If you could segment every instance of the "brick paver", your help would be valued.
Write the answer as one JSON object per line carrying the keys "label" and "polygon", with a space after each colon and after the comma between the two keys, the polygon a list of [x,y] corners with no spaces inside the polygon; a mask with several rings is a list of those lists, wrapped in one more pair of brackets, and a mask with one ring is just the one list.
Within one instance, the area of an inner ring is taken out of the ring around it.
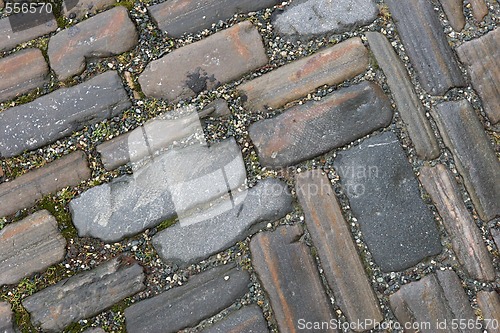
{"label": "brick paver", "polygon": [[40,49],[26,49],[4,58],[0,60],[0,102],[2,102],[19,96],[30,91],[35,88],[41,87],[48,82],[48,77],[49,69]]}
{"label": "brick paver", "polygon": [[251,22],[245,21],[225,30],[219,32],[207,38],[176,50],[149,64],[138,79],[144,93],[148,96],[175,101],[193,96],[203,91],[211,89],[239,78],[244,74],[265,65],[268,61],[261,36]]}
{"label": "brick paver", "polygon": [[353,241],[350,235],[349,227],[342,215],[342,211],[338,203],[328,177],[319,170],[315,170],[299,174],[296,178],[296,192],[305,214],[305,221],[313,242],[317,249],[327,281],[331,288],[341,309],[347,317],[349,322],[356,323],[371,323],[366,325],[361,324],[354,330],[359,332],[374,328],[375,323],[384,320],[376,297],[372,289]]}
{"label": "brick paver", "polygon": [[202,320],[211,317],[229,306],[248,291],[250,280],[248,273],[230,264],[225,266],[216,267],[190,278],[185,285],[164,292],[152,298],[141,301],[131,306],[125,310],[127,333],[142,333],[157,332],[172,333],[197,324]]}
{"label": "brick paver", "polygon": [[14,213],[21,209],[29,207],[44,196],[48,194],[54,193],[63,188],[69,186],[74,186],[78,184],[82,181],[90,178],[91,170],[89,169],[85,154],[81,151],[70,154],[46,165],[37,169],[33,170],[10,181],[0,184],[0,217],[6,216]]}
{"label": "brick paver", "polygon": [[[468,302],[467,296],[462,288],[459,279],[453,271],[438,271],[437,274],[432,274],[425,277],[418,281],[403,285],[398,292],[390,296],[390,304],[399,322],[410,327],[414,326],[414,329],[405,330],[405,332],[415,333],[419,331],[417,326],[423,324],[432,326],[425,329],[425,332],[436,332],[440,329],[444,331],[470,333],[482,331],[473,327],[462,330],[458,329],[454,330],[451,329],[451,323],[460,320],[470,320],[475,323],[476,318],[472,309]],[[445,329],[436,325],[444,322],[448,323]]]}
{"label": "brick paver", "polygon": [[409,135],[414,145],[417,154],[420,158],[428,160],[433,159],[438,157],[440,152],[437,140],[428,120],[425,115],[425,110],[414,89],[409,76],[403,64],[385,36],[377,32],[367,32],[366,34],[371,50],[374,54],[377,60],[378,65],[382,68],[387,78],[387,82],[390,88],[397,106],[399,113],[405,124]]}
{"label": "brick paver", "polygon": [[191,106],[191,111],[175,119],[166,119],[160,116],[148,121],[143,125],[131,131],[114,138],[97,146],[97,150],[101,155],[102,162],[107,170],[112,170],[131,161],[131,156],[135,162],[157,151],[168,148],[174,141],[178,141],[183,139],[202,130],[200,120],[206,117],[215,116],[224,116],[230,114],[226,101],[218,100],[196,113]]}
{"label": "brick paver", "polygon": [[116,72],[110,71],[99,75],[85,82],[70,88],[62,88],[28,103],[10,108],[0,113],[0,157],[9,157],[17,155],[26,150],[33,150],[53,142],[81,129],[90,123],[96,123],[102,120],[115,116],[126,109],[131,105],[120,78]]}
{"label": "brick paver", "polygon": [[127,236],[133,235],[182,213],[189,214],[190,210],[226,195],[244,184],[246,177],[246,173],[240,150],[232,138],[209,147],[197,145],[177,150],[170,150],[154,159],[147,165],[137,170],[131,175],[126,175],[104,184],[92,188],[70,202],[72,217],[80,236],[92,236],[109,242],[119,240]]}
{"label": "brick paver", "polygon": [[[232,206],[227,207],[230,202],[226,201],[213,207],[205,207],[199,212],[195,223],[186,225],[182,222],[166,229],[154,236],[153,245],[165,262],[174,262],[181,266],[199,261],[225,249],[249,236],[267,223],[274,221],[284,216],[292,210],[292,201],[289,193],[286,184],[274,179],[267,179],[262,181],[248,191],[233,193]],[[209,215],[205,219],[203,215]]]}
{"label": "brick paver", "polygon": [[235,332],[258,333],[262,333],[269,332],[266,321],[263,316],[262,311],[257,305],[249,305],[251,306],[246,306],[241,309],[234,312],[221,321],[206,329],[201,331],[204,333],[220,333]]}
{"label": "brick paver", "polygon": [[[300,323],[328,322],[336,318],[330,306],[328,297],[323,289],[318,272],[308,247],[300,239],[303,232],[299,225],[278,227],[275,232],[262,232],[253,237],[250,244],[253,264],[259,278],[270,299],[273,311],[277,321],[279,330],[285,332],[298,332]],[[313,333],[314,329],[303,329],[299,330]],[[328,332],[338,332],[333,329]]]}
{"label": "brick paver", "polygon": [[90,14],[95,14],[99,11],[112,7],[117,1],[111,0],[64,0],[62,8],[62,15],[68,18],[81,19]]}
{"label": "brick paver", "polygon": [[463,11],[463,0],[439,0],[440,3],[445,13],[450,25],[455,31],[459,32],[464,28],[465,24],[465,17]]}
{"label": "brick paver", "polygon": [[105,57],[120,54],[133,48],[138,43],[138,35],[134,25],[128,16],[128,12],[125,7],[119,6],[99,14],[74,26],[66,29],[58,33],[49,40],[48,53],[51,67],[55,72],[60,80],[64,80],[82,72],[85,68],[86,64],[86,58],[91,57]]}
{"label": "brick paver", "polygon": [[33,214],[22,220],[11,224],[0,230],[0,285],[16,283],[24,277],[28,276],[36,272],[41,272],[50,266],[63,260],[66,252],[66,241],[59,232],[56,219],[49,212],[44,210]]}
{"label": "brick paver", "polygon": [[22,30],[14,31],[11,25],[9,17],[5,17],[0,20],[0,36],[3,36],[0,39],[0,52],[9,50],[20,44],[33,39],[47,34],[56,30],[57,28],[57,23],[52,13],[48,14],[52,19],[48,20],[38,25]]}
{"label": "brick paver", "polygon": [[500,181],[493,181],[500,179],[500,164],[479,119],[471,105],[465,100],[450,102],[445,102],[437,105],[434,109],[434,118],[445,143],[453,154],[457,168],[464,179],[464,183],[479,214],[483,220],[488,221],[500,215]]}
{"label": "brick paver", "polygon": [[488,333],[500,333],[500,297],[498,292],[492,291],[491,292],[485,291],[481,291],[477,293],[477,301],[483,317],[485,321],[485,327]]}
{"label": "brick paver", "polygon": [[467,67],[472,80],[473,86],[481,98],[485,112],[493,124],[500,122],[500,31],[500,27],[484,35],[484,36],[462,44],[457,50],[460,59]]}
{"label": "brick paver", "polygon": [[185,33],[195,33],[208,28],[220,21],[224,21],[236,14],[256,11],[265,8],[270,7],[281,2],[277,0],[222,0],[217,1],[213,0],[172,0],[148,7],[148,11],[160,29],[166,32],[170,36],[175,38],[180,37]]}
{"label": "brick paver", "polygon": [[0,302],[0,332],[5,333],[12,333],[16,332],[14,328],[13,319],[13,315],[10,304],[6,302]]}
{"label": "brick paver", "polygon": [[396,136],[391,132],[385,132],[365,140],[360,145],[339,153],[334,162],[334,166],[339,175],[343,189],[349,199],[351,209],[353,214],[357,219],[364,239],[376,262],[383,271],[398,271],[411,267],[427,257],[438,254],[441,250],[438,232],[432,215],[421,199],[417,181],[407,160],[404,152]]}
{"label": "brick paver", "polygon": [[464,204],[457,185],[451,174],[444,165],[439,164],[434,167],[425,167],[421,169],[419,178],[424,187],[431,197],[437,208],[446,229],[450,235],[453,249],[459,260],[471,277],[478,280],[491,281],[495,280],[495,271],[491,259],[484,243],[480,232]]}
{"label": "brick paver", "polygon": [[257,149],[261,164],[265,166],[278,167],[288,166],[307,159],[312,158],[353,141],[388,125],[392,119],[392,110],[388,99],[380,87],[372,83],[363,82],[359,84],[339,90],[317,102],[312,101],[292,108],[274,118],[263,120],[251,125],[249,130],[250,136]]}
{"label": "brick paver", "polygon": [[394,19],[398,34],[400,35],[403,44],[423,88],[429,93],[433,95],[443,95],[451,88],[465,85],[465,81],[463,77],[454,54],[442,30],[442,27],[437,14],[434,10],[432,3],[428,0],[401,1],[399,0],[387,0],[386,2]]}
{"label": "brick paver", "polygon": [[286,65],[243,84],[239,87],[246,107],[250,111],[264,111],[268,108],[278,108],[292,101],[305,96],[319,87],[327,84],[334,85],[353,77],[367,70],[369,59],[367,50],[363,45],[360,38],[351,38],[341,43],[318,52],[312,55]]}
{"label": "brick paver", "polygon": [[378,10],[373,0],[339,0],[335,1],[325,0],[308,0],[300,2],[293,3],[285,9],[283,13],[277,15],[274,24],[279,32],[289,35],[313,35],[331,32],[338,33],[346,31],[354,27],[369,24],[377,18]]}
{"label": "brick paver", "polygon": [[22,303],[30,315],[32,323],[41,327],[45,332],[60,332],[66,326],[73,322],[95,315],[119,301],[140,291],[145,288],[143,268],[138,263],[131,263],[126,257],[118,257],[102,264],[92,270],[84,272],[63,280],[26,298]]}

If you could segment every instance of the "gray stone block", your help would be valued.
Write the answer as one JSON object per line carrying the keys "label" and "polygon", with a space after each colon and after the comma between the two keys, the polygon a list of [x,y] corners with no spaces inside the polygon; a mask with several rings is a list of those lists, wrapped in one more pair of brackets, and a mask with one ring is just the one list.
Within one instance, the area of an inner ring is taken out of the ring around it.
{"label": "gray stone block", "polygon": [[260,333],[269,332],[266,321],[263,316],[262,311],[257,305],[248,305],[228,315],[227,317],[208,328],[201,331],[203,333],[225,333],[229,332],[254,333]]}
{"label": "gray stone block", "polygon": [[438,254],[441,250],[439,235],[433,216],[422,200],[415,176],[403,150],[396,136],[390,132],[385,132],[368,139],[346,151],[340,152],[334,162],[334,167],[339,174],[342,186],[348,198],[353,215],[357,218],[364,240],[373,256],[374,260],[384,272],[404,270],[416,264],[427,257]]}
{"label": "gray stone block", "polygon": [[68,88],[62,88],[39,98],[29,103],[10,108],[0,113],[0,157],[9,157],[17,155],[26,150],[33,150],[53,142],[81,129],[86,125],[100,121],[117,115],[131,105],[120,78],[116,72],[110,70],[76,86]]}

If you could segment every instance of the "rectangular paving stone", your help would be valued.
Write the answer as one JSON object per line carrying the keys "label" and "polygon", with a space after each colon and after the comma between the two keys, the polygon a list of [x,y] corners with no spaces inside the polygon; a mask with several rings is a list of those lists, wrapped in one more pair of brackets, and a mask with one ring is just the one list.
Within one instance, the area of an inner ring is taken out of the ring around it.
{"label": "rectangular paving stone", "polygon": [[186,148],[172,149],[156,157],[143,167],[134,170],[133,174],[120,177],[111,182],[91,188],[70,202],[70,210],[76,227],[80,236],[90,236],[109,242],[116,241],[154,226],[177,215],[188,215],[190,210],[214,200],[223,200],[246,182],[246,171],[239,147],[233,138],[208,147],[197,144]]}
{"label": "rectangular paving stone", "polygon": [[500,120],[500,27],[481,37],[464,43],[456,49],[461,62],[465,64],[471,77],[473,87],[480,97],[482,101],[484,110],[491,122],[496,125]]}
{"label": "rectangular paving stone", "polygon": [[26,150],[33,150],[53,142],[81,129],[88,124],[98,122],[115,116],[126,109],[131,105],[120,78],[114,70],[99,75],[85,82],[70,88],[62,88],[41,97],[29,103],[10,108],[0,113],[0,157],[9,157],[17,155]]}
{"label": "rectangular paving stone", "polygon": [[192,44],[180,48],[150,63],[139,77],[139,82],[143,91],[147,96],[175,101],[193,96],[203,91],[212,89],[220,85],[237,79],[246,73],[254,70],[265,65],[268,60],[260,34],[250,21],[245,21]]}
{"label": "rectangular paving stone", "polygon": [[119,6],[103,12],[71,27],[63,30],[50,38],[47,52],[50,62],[51,67],[61,81],[65,80],[84,71],[86,64],[86,59],[92,57],[107,57],[120,54],[133,48],[138,42],[138,36],[135,26],[128,16],[128,10],[122,6]]}
{"label": "rectangular paving stone", "polygon": [[500,251],[500,229],[491,228],[490,230],[493,237],[493,239],[496,245],[498,250]]}
{"label": "rectangular paving stone", "polygon": [[432,111],[442,137],[446,145],[451,151],[454,157],[458,171],[462,176],[467,190],[481,218],[485,221],[489,221],[494,218],[500,216],[500,164],[479,119],[471,105],[465,100],[439,103]]}
{"label": "rectangular paving stone", "polygon": [[325,85],[335,85],[362,73],[367,69],[369,62],[368,51],[363,45],[360,38],[356,37],[348,40],[286,65],[245,83],[239,86],[246,109],[253,111],[265,111],[267,107],[275,109],[283,106],[287,103],[305,96],[319,87]]}
{"label": "rectangular paving stone", "polygon": [[311,101],[304,104],[295,106],[274,118],[262,120],[251,125],[249,131],[250,137],[258,152],[260,163],[265,166],[276,167],[285,167],[322,154],[360,138],[376,130],[389,125],[392,119],[392,110],[388,99],[380,87],[373,83],[363,82],[362,83],[337,91],[319,101]]}
{"label": "rectangular paving stone", "polygon": [[486,2],[483,0],[470,0],[470,3],[472,7],[472,10],[474,18],[479,22],[481,22],[486,15],[487,15],[489,11]]}
{"label": "rectangular paving stone", "polygon": [[399,0],[386,0],[388,5],[398,33],[423,88],[431,95],[444,95],[450,88],[464,86],[465,82],[452,49],[447,40],[437,14],[434,10],[433,4],[428,0],[401,1]]}
{"label": "rectangular paving stone", "polygon": [[[106,170],[112,170],[131,161],[131,146],[136,139],[140,142],[136,144],[142,143],[147,139],[149,147],[156,146],[158,150],[165,149],[174,142],[194,134],[198,130],[202,131],[200,119],[211,116],[215,117],[229,115],[230,113],[227,104],[224,100],[220,99],[215,101],[196,114],[194,110],[184,116],[174,120],[166,120],[161,117],[157,117],[147,122],[138,128],[116,137],[97,146],[97,150],[101,155],[102,161]],[[149,154],[148,148],[147,151],[143,150],[137,151],[132,155],[136,160],[145,157],[145,153]],[[149,132],[144,136],[144,132]]]}
{"label": "rectangular paving stone", "polygon": [[87,14],[95,14],[99,11],[112,7],[117,1],[111,0],[64,0],[62,7],[62,15],[67,18],[76,19],[80,19],[84,18]]}
{"label": "rectangular paving stone", "polygon": [[6,302],[0,302],[0,332],[5,333],[13,333],[15,332],[13,320],[13,312],[12,312],[10,304]]}
{"label": "rectangular paving stone", "polygon": [[[322,286],[317,269],[307,245],[299,240],[303,233],[299,225],[278,227],[274,232],[263,232],[254,236],[250,243],[250,247],[252,258],[252,264],[262,284],[270,299],[271,304],[280,332],[298,332],[302,323],[329,322],[336,319],[326,294]],[[318,332],[313,329],[304,328],[299,331],[310,332]],[[335,328],[328,332],[338,332]]]}
{"label": "rectangular paving stone", "polygon": [[0,102],[6,101],[19,96],[43,85],[48,82],[48,78],[49,68],[40,50],[35,48],[30,48],[15,53],[0,60]]}
{"label": "rectangular paving stone", "polygon": [[84,151],[78,151],[65,156],[37,169],[33,170],[10,181],[0,184],[0,217],[11,215],[21,209],[29,207],[44,196],[55,192],[68,186],[73,186],[77,185],[82,181],[90,178],[91,174]]}
{"label": "rectangular paving stone", "polygon": [[195,326],[201,321],[216,314],[229,306],[247,293],[250,280],[249,274],[241,269],[236,268],[232,263],[224,266],[220,266],[191,277],[185,285],[171,289],[152,298],[141,301],[131,306],[125,310],[127,332],[136,333],[161,332],[165,333],[176,332],[184,328]]}
{"label": "rectangular paving stone", "polygon": [[[476,320],[474,312],[462,287],[458,276],[452,271],[437,271],[437,273],[428,275],[418,281],[404,285],[395,293],[389,297],[391,307],[401,325],[408,325],[409,328],[420,323],[428,323],[430,326],[420,332],[447,332],[479,333],[481,330],[471,327],[464,330],[459,329],[451,330],[451,323],[465,320],[466,324],[469,320],[475,324]],[[446,329],[437,326],[437,323],[442,323],[446,321],[447,324]],[[405,332],[412,333],[416,333],[421,331],[414,329],[405,329]]]}
{"label": "rectangular paving stone", "polygon": [[[251,189],[233,193],[231,205],[227,207],[228,201],[210,208],[203,206],[200,216],[195,222],[187,225],[181,222],[174,225],[162,231],[153,237],[153,245],[162,259],[167,262],[173,262],[182,267],[202,260],[231,246],[249,236],[267,223],[283,217],[292,210],[292,201],[286,184],[275,179],[264,179]],[[205,218],[203,215],[207,215],[212,209],[214,213]]]}
{"label": "rectangular paving stone", "polygon": [[161,30],[167,33],[169,37],[179,38],[185,33],[195,33],[208,28],[220,21],[225,21],[237,14],[256,11],[279,4],[282,1],[274,0],[200,0],[173,0],[148,7],[148,12]]}
{"label": "rectangular paving stone", "polygon": [[26,298],[22,304],[30,314],[31,322],[46,332],[59,332],[70,323],[94,316],[107,308],[129,296],[133,295],[145,288],[144,282],[145,278],[142,267],[136,263],[131,263],[126,257],[117,257],[100,265],[92,270],[79,273],[52,286],[46,288]]}
{"label": "rectangular paving stone", "polygon": [[405,67],[385,36],[377,32],[365,32],[371,50],[374,54],[378,64],[382,69],[387,77],[387,81],[399,112],[406,125],[406,129],[415,147],[415,150],[419,158],[426,160],[430,160],[438,157],[440,153],[436,137],[425,114],[426,112],[415,91],[413,85]]}
{"label": "rectangular paving stone", "polygon": [[489,292],[487,291],[479,291],[477,294],[477,301],[483,317],[485,323],[484,327],[488,333],[500,333],[500,297],[498,293],[494,291]]}
{"label": "rectangular paving stone", "polygon": [[440,253],[441,247],[438,231],[433,216],[422,200],[415,175],[397,138],[392,132],[385,132],[364,140],[361,144],[344,151],[340,152],[334,162],[334,166],[339,175],[344,192],[348,197],[353,216],[357,218],[364,240],[373,256],[375,262],[384,272],[404,270],[416,264],[427,257]]}
{"label": "rectangular paving stone", "polygon": [[443,164],[439,164],[434,167],[425,166],[421,169],[419,178],[426,191],[429,193],[442,219],[444,225],[447,231],[450,236],[453,249],[458,259],[470,276],[476,280],[489,281],[495,280],[495,271],[490,257],[485,245],[481,234],[474,221],[468,212],[460,193],[456,182],[450,173]]}
{"label": "rectangular paving stone", "polygon": [[52,13],[47,14],[48,20],[44,20],[35,26],[31,25],[25,29],[19,29],[13,28],[9,17],[7,17],[0,19],[0,37],[0,52],[7,51],[15,47],[20,44],[50,33],[57,29],[57,23]]}
{"label": "rectangular paving stone", "polygon": [[455,31],[460,32],[464,28],[465,24],[465,17],[463,11],[463,0],[439,0],[440,3],[445,13],[450,25]]}
{"label": "rectangular paving stone", "polygon": [[288,35],[295,35],[299,36],[316,35],[328,33],[341,33],[360,26],[366,25],[372,22],[377,18],[378,10],[376,4],[371,0],[339,0],[335,1],[325,0],[309,0],[293,3],[288,6],[274,18],[273,24],[279,32]]}
{"label": "rectangular paving stone", "polygon": [[248,305],[232,313],[222,320],[210,327],[201,331],[204,333],[225,333],[230,332],[234,333],[239,332],[254,333],[269,332],[266,321],[263,316],[262,311],[257,305]]}
{"label": "rectangular paving stone", "polygon": [[381,322],[383,318],[377,299],[373,291],[352,238],[348,225],[342,215],[342,211],[336,198],[329,179],[321,170],[314,170],[296,175],[296,192],[300,203],[304,211],[306,224],[318,253],[326,279],[334,294],[337,303],[349,322],[357,324],[354,330],[360,332],[374,328],[375,324]]}
{"label": "rectangular paving stone", "polygon": [[66,252],[66,241],[63,236],[59,233],[57,222],[53,216],[47,211],[43,210],[35,213],[18,222],[10,224],[0,230],[0,285],[17,283],[23,278],[37,272],[41,272],[50,266],[63,260]]}

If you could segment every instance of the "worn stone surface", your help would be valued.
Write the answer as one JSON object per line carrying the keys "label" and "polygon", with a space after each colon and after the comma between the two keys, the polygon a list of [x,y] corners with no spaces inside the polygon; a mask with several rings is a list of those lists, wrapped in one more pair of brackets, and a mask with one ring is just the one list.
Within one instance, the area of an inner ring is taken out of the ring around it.
{"label": "worn stone surface", "polygon": [[63,0],[62,13],[66,18],[81,19],[90,14],[95,14],[99,11],[112,7],[117,1],[111,0]]}
{"label": "worn stone surface", "polygon": [[450,25],[455,31],[460,32],[464,28],[465,24],[465,17],[463,11],[463,0],[439,0],[440,3],[445,13]]}
{"label": "worn stone surface", "polygon": [[372,0],[339,0],[335,1],[327,0],[307,0],[293,3],[277,16],[273,22],[279,32],[289,35],[315,35],[327,33],[339,33],[344,32],[352,28],[368,24],[375,20],[379,11]]}
{"label": "worn stone surface", "polygon": [[456,49],[461,61],[466,65],[472,81],[473,87],[479,95],[483,103],[484,110],[490,120],[494,124],[500,122],[500,34],[500,28],[498,28],[475,40],[466,42]]}
{"label": "worn stone surface", "polygon": [[364,82],[357,85],[342,89],[324,98],[318,102],[313,101],[293,107],[274,118],[262,120],[251,125],[249,130],[250,136],[257,150],[261,164],[265,166],[278,167],[284,167],[322,154],[353,141],[390,124],[392,117],[392,110],[388,99],[380,87],[373,83]]}
{"label": "worn stone surface", "polygon": [[199,214],[206,214],[208,209],[216,210],[215,216],[198,220],[194,223],[186,225],[178,223],[158,233],[153,239],[153,244],[162,259],[168,262],[174,262],[181,266],[199,261],[225,249],[255,232],[267,222],[276,220],[284,216],[292,210],[292,200],[285,183],[274,179],[267,179],[262,181],[248,191],[233,194],[232,207],[226,207],[225,203],[215,207],[206,208]]}
{"label": "worn stone surface", "polygon": [[12,312],[10,304],[6,302],[0,302],[0,332],[5,333],[13,333],[15,332],[14,328],[13,317],[13,312]]}
{"label": "worn stone surface", "polygon": [[[437,327],[437,323],[446,321],[448,324],[448,331],[453,332],[462,332],[479,333],[480,330],[472,327],[462,330],[451,330],[451,321],[470,320],[475,323],[476,319],[473,310],[468,302],[468,298],[461,285],[459,279],[453,271],[439,271],[435,274],[429,275],[416,282],[412,282],[403,286],[394,294],[389,297],[391,307],[399,322],[410,327],[415,324],[426,322],[430,323],[431,328],[426,330],[426,332],[433,332],[442,331],[442,328]],[[413,333],[420,332],[415,329],[409,329],[404,332]]]}
{"label": "worn stone surface", "polygon": [[216,267],[190,278],[184,286],[176,287],[152,298],[141,301],[131,306],[125,310],[127,332],[136,333],[161,332],[165,333],[176,332],[184,328],[196,325],[202,320],[214,315],[226,308],[247,292],[250,281],[248,273],[229,264],[229,265]]}
{"label": "worn stone surface", "polygon": [[387,82],[390,88],[400,115],[406,125],[406,129],[415,147],[415,151],[420,158],[426,160],[430,160],[438,157],[440,153],[437,140],[428,120],[425,115],[425,110],[416,93],[405,67],[385,36],[377,32],[367,32],[366,34],[371,50],[374,54],[377,60],[378,65],[382,68],[387,78]]}
{"label": "worn stone surface", "polygon": [[[130,132],[128,132],[103,143],[97,146],[97,150],[101,155],[102,162],[106,170],[112,170],[131,161],[131,153],[133,159],[140,159],[150,154],[150,150],[161,150],[166,148],[174,142],[197,132],[197,130],[202,130],[200,120],[207,117],[222,117],[230,114],[227,103],[224,100],[220,99],[215,101],[196,114],[194,109],[178,119],[165,119],[158,117],[149,121],[144,125]],[[131,142],[137,141],[137,145],[143,143],[147,143],[150,149],[141,149],[132,151]]]}
{"label": "worn stone surface", "polygon": [[[303,232],[299,225],[278,227],[274,232],[263,232],[254,236],[250,243],[253,265],[262,285],[269,296],[272,307],[280,332],[297,332],[300,318],[306,322],[316,322],[329,321],[336,318],[332,310],[327,296],[322,286],[317,269],[307,245],[300,240]],[[312,332],[316,330],[304,329],[303,332]],[[338,332],[333,329],[328,332]]]}
{"label": "worn stone surface", "polygon": [[35,88],[42,87],[48,80],[48,75],[49,69],[40,50],[35,48],[22,50],[0,60],[0,103],[19,96],[30,91]]}
{"label": "worn stone surface", "polygon": [[231,332],[260,333],[269,332],[266,321],[263,316],[262,311],[257,305],[248,305],[228,315],[227,317],[201,332],[206,333],[224,333]]}
{"label": "worn stone surface", "polygon": [[364,72],[367,68],[369,61],[367,49],[362,44],[361,39],[356,37],[347,40],[332,47],[325,49],[314,54],[286,65],[243,84],[239,88],[243,96],[246,108],[251,111],[263,111],[267,108],[279,108],[290,102],[306,95],[324,84],[335,85]]}
{"label": "worn stone surface", "polygon": [[470,0],[470,3],[472,7],[472,10],[474,18],[480,23],[483,19],[488,13],[488,8],[485,1],[483,0]]}
{"label": "worn stone surface", "polygon": [[485,327],[488,333],[499,333],[500,331],[499,322],[500,324],[500,297],[498,293],[494,291],[490,292],[486,291],[479,291],[477,294],[477,301],[479,306],[481,310],[482,315],[485,320]]}
{"label": "worn stone surface", "polygon": [[144,93],[148,96],[175,101],[193,96],[203,91],[215,88],[219,85],[239,78],[244,74],[265,65],[268,61],[261,36],[251,22],[245,21],[202,40],[178,49],[149,64],[138,79]]}
{"label": "worn stone surface", "polygon": [[7,17],[0,19],[0,36],[3,36],[0,39],[0,52],[9,50],[22,43],[36,38],[47,34],[56,30],[57,28],[57,23],[52,13],[49,13],[50,19],[35,26],[25,29],[17,31],[13,31],[10,21],[9,17]]}
{"label": "worn stone surface", "polygon": [[91,174],[84,151],[77,151],[37,169],[33,170],[10,181],[0,184],[0,217],[10,215],[21,209],[29,207],[44,196],[57,191],[68,186],[74,186],[78,184],[82,181],[90,178]]}
{"label": "worn stone surface", "polygon": [[433,114],[444,141],[453,154],[457,168],[464,179],[465,186],[482,220],[488,221],[500,215],[500,164],[479,119],[471,105],[465,99],[460,101],[446,102],[437,105],[433,110]]}
{"label": "worn stone surface", "polygon": [[132,263],[126,257],[118,257],[100,265],[92,270],[83,272],[63,280],[28,297],[21,303],[30,314],[31,322],[48,332],[60,332],[66,326],[73,322],[96,315],[105,309],[127,297],[132,295],[145,288],[144,282],[145,278],[142,267],[136,263]]}
{"label": "worn stone surface", "polygon": [[500,229],[491,228],[490,230],[493,237],[494,241],[496,244],[499,251],[500,253]]}
{"label": "worn stone surface", "polygon": [[138,43],[138,36],[135,26],[129,18],[127,9],[122,6],[117,6],[62,31],[50,38],[47,52],[49,57],[50,65],[61,81],[80,73],[86,68],[86,59],[92,57],[106,57],[120,54],[133,48]]}
{"label": "worn stone surface", "polygon": [[321,261],[324,274],[334,294],[336,300],[349,322],[358,323],[364,323],[356,326],[355,331],[364,331],[374,328],[375,324],[384,320],[379,307],[378,301],[372,289],[351,236],[349,227],[342,215],[342,210],[336,198],[328,177],[319,170],[314,170],[296,175],[296,192],[300,203],[304,211],[306,224],[314,244],[318,250],[318,255]]}
{"label": "worn stone surface", "polygon": [[450,173],[443,164],[439,164],[434,167],[425,166],[421,169],[419,178],[422,184],[431,197],[437,208],[447,232],[450,236],[453,249],[458,259],[471,277],[477,280],[487,281],[491,281],[495,280],[495,271],[490,257],[483,240],[481,234],[474,221],[468,212],[461,196],[456,182]]}
{"label": "worn stone surface", "polygon": [[209,147],[196,145],[185,148],[170,150],[154,158],[147,164],[130,175],[121,176],[108,183],[91,188],[69,203],[74,223],[81,236],[91,236],[107,241],[115,241],[142,231],[183,213],[187,219],[191,210],[217,199],[223,202],[228,196],[246,181],[246,173],[240,150],[233,138]]}
{"label": "worn stone surface", "polygon": [[43,210],[35,213],[20,221],[8,225],[0,231],[0,285],[17,283],[19,280],[36,272],[41,272],[50,266],[63,260],[65,255],[66,241],[59,232],[57,222],[53,216],[47,211]]}
{"label": "worn stone surface", "polygon": [[194,33],[209,28],[214,24],[220,21],[225,21],[236,14],[255,11],[281,3],[277,0],[220,0],[216,1],[212,0],[172,0],[148,7],[148,11],[159,28],[164,31],[171,37],[177,38],[182,36],[185,33]]}
{"label": "worn stone surface", "polygon": [[0,113],[0,157],[9,157],[17,155],[26,150],[33,150],[55,141],[83,128],[90,123],[96,123],[100,121],[117,115],[131,105],[120,78],[115,71],[106,72],[76,86],[68,88],[62,88],[39,98],[29,103],[10,108]]}
{"label": "worn stone surface", "polygon": [[451,88],[465,85],[465,81],[453,52],[447,40],[437,14],[434,10],[432,3],[428,0],[401,1],[399,0],[387,0],[387,2],[398,32],[407,53],[423,88],[432,95],[443,95]]}
{"label": "worn stone surface", "polygon": [[421,199],[417,181],[404,152],[396,136],[391,132],[386,132],[365,140],[361,144],[346,151],[340,152],[334,162],[334,166],[339,175],[343,189],[349,200],[353,216],[357,218],[364,239],[376,262],[383,271],[399,271],[411,267],[427,257],[438,254],[441,250],[441,246],[437,229],[433,216]]}
{"label": "worn stone surface", "polygon": [[90,328],[84,331],[84,333],[105,333],[105,332],[102,328],[98,327],[100,328]]}

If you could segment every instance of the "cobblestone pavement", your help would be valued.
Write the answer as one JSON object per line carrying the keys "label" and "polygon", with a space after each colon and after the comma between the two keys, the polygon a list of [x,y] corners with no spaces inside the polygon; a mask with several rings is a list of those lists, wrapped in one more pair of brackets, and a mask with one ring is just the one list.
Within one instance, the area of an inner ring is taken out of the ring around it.
{"label": "cobblestone pavement", "polygon": [[37,13],[13,13],[24,8],[6,0],[0,0],[0,332],[500,332],[500,2],[493,0],[121,0],[67,0],[37,7]]}

